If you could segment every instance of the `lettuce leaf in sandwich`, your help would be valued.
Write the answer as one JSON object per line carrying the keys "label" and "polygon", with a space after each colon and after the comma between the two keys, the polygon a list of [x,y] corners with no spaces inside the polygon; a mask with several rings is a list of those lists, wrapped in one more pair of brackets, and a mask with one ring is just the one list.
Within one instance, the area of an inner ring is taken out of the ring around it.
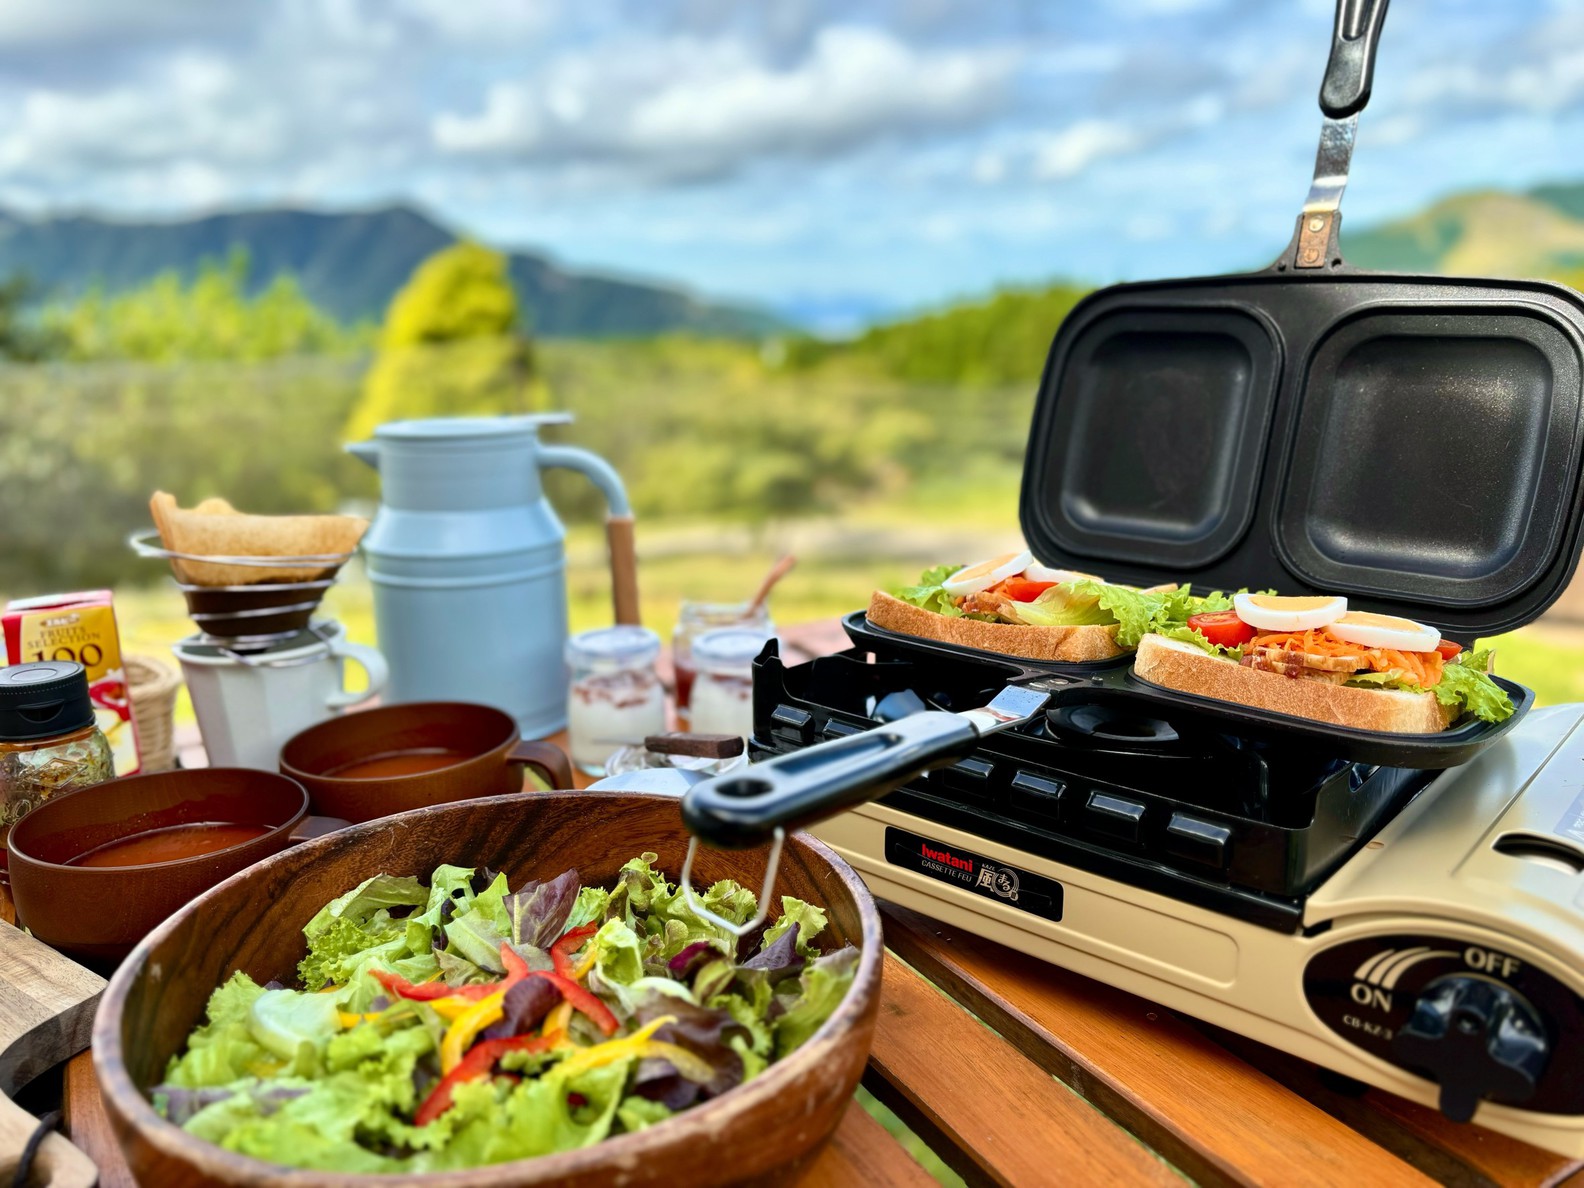
{"label": "lettuce leaf in sandwich", "polygon": [[1136,648],[1143,635],[1152,632],[1168,634],[1177,628],[1185,629],[1189,615],[1230,608],[1232,599],[1218,592],[1205,597],[1194,596],[1188,584],[1161,590],[1145,590],[1088,579],[1053,586],[1032,603],[1008,603],[1003,609],[1028,625],[1067,626],[1117,623],[1116,643],[1123,648]]}
{"label": "lettuce leaf in sandwich", "polygon": [[[1459,717],[1466,713],[1486,722],[1500,722],[1511,716],[1515,709],[1510,698],[1488,675],[1491,653],[1490,648],[1472,652],[1464,652],[1443,664],[1441,680],[1430,690],[1441,704],[1453,709]],[[1422,693],[1428,690],[1396,672],[1358,672],[1345,683],[1351,686]]]}
{"label": "lettuce leaf in sandwich", "polygon": [[969,618],[985,621],[998,621],[995,616],[986,614],[966,614],[956,605],[954,597],[945,589],[943,583],[964,566],[958,565],[943,565],[926,570],[920,577],[918,584],[895,590],[894,596],[905,603],[952,618]]}

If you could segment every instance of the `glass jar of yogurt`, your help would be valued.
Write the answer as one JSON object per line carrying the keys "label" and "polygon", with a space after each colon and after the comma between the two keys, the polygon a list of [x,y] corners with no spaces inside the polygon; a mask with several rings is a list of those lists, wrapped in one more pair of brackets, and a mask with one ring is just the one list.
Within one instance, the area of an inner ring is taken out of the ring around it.
{"label": "glass jar of yogurt", "polygon": [[755,606],[747,602],[725,603],[686,600],[681,604],[672,642],[672,655],[676,685],[676,704],[679,729],[699,729],[690,722],[691,690],[697,673],[692,651],[694,641],[707,632],[734,626],[758,629],[766,638],[775,632],[765,602]]}
{"label": "glass jar of yogurt", "polygon": [[568,719],[569,748],[572,761],[583,772],[597,776],[605,774],[605,763],[616,750],[664,730],[666,716],[665,693],[654,667],[661,648],[659,636],[640,626],[622,625],[579,633],[567,642],[565,653],[570,672]]}
{"label": "glass jar of yogurt", "polygon": [[694,732],[734,734],[747,738],[753,734],[752,664],[769,637],[765,630],[752,627],[731,627],[705,632],[692,640],[692,658],[696,673],[692,691],[691,728]]}

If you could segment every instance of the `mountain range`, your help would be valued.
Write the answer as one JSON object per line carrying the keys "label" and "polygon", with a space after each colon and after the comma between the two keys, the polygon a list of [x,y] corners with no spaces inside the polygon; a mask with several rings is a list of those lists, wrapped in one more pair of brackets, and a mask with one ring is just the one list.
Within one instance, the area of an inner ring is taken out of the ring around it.
{"label": "mountain range", "polygon": [[[456,233],[417,210],[399,205],[350,213],[268,209],[222,213],[180,221],[139,223],[78,215],[31,219],[0,211],[0,278],[24,272],[46,299],[69,298],[96,284],[112,292],[136,286],[167,270],[190,275],[203,260],[222,258],[240,246],[250,255],[250,284],[261,288],[282,272],[292,272],[313,302],[346,321],[380,320],[391,298],[424,258],[457,239]],[[1407,217],[1358,228],[1343,225],[1343,251],[1355,265],[1391,271],[1584,279],[1584,182],[1544,184],[1522,193],[1488,190],[1453,194]],[[807,330],[841,335],[884,317],[885,310],[860,297],[789,301],[779,312],[696,297],[680,287],[566,270],[538,254],[510,252],[508,270],[529,324],[537,334],[554,337],[639,337],[674,331],[752,338],[788,328],[787,319]]]}
{"label": "mountain range", "polygon": [[[346,321],[380,320],[391,298],[424,258],[458,239],[454,232],[408,206],[339,213],[273,209],[221,213],[182,221],[133,223],[80,215],[30,219],[0,211],[0,277],[26,273],[46,299],[70,298],[97,283],[111,293],[138,285],[166,270],[190,275],[203,260],[223,258],[239,246],[250,255],[250,284],[261,288],[282,272],[293,273],[314,303]],[[516,252],[508,254],[509,274],[529,324],[537,334],[560,337],[646,336],[669,331],[689,331],[708,335],[759,336],[782,325],[774,315],[752,307],[704,300],[676,287],[565,270],[538,255]]]}
{"label": "mountain range", "polygon": [[1577,284],[1584,269],[1584,183],[1558,183],[1539,186],[1526,192],[1474,191],[1456,194],[1440,200],[1411,216],[1356,230],[1343,225],[1342,244],[1347,260],[1356,265],[1382,270],[1459,275],[1563,278]]}

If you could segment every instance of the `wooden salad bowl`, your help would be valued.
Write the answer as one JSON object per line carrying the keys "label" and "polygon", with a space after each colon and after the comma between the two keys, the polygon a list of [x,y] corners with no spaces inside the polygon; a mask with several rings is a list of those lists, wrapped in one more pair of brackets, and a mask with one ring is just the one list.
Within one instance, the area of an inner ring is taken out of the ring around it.
{"label": "wooden salad bowl", "polygon": [[[301,927],[328,901],[378,872],[426,877],[442,862],[504,870],[513,887],[528,878],[547,879],[576,867],[584,884],[610,885],[623,862],[651,850],[669,877],[679,876],[688,839],[674,797],[633,794],[554,792],[520,794],[437,805],[349,828],[297,846],[230,878],[197,898],[146,936],[114,974],[94,1021],[95,1066],[110,1118],[136,1178],[145,1186],[237,1185],[327,1188],[385,1183],[440,1188],[501,1188],[524,1185],[622,1185],[626,1188],[796,1183],[837,1127],[865,1068],[878,1010],[883,950],[881,923],[872,898],[853,870],[824,845],[803,833],[787,838],[772,899],[793,895],[826,908],[830,921],[820,945],[857,944],[862,953],[852,988],[834,1013],[808,1042],[759,1076],[715,1099],[642,1131],[618,1136],[578,1150],[466,1170],[407,1176],[362,1175],[291,1169],[230,1152],[195,1137],[158,1116],[145,1096],[202,1017],[210,992],[239,968],[261,983],[275,978],[293,985],[296,965],[306,951]],[[765,852],[700,849],[693,874],[698,886],[727,877],[757,891],[763,880]]]}

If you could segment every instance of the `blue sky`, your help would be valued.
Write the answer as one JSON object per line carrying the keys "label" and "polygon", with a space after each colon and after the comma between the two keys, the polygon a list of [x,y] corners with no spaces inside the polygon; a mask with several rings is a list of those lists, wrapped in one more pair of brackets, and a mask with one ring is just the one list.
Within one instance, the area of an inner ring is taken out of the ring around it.
{"label": "blue sky", "polygon": [[[331,209],[405,199],[492,243],[545,250],[568,264],[679,280],[701,291],[830,314],[916,308],[1006,285],[1066,276],[1095,281],[1233,269],[1265,263],[1285,242],[1308,183],[1319,116],[1314,104],[1334,10],[1330,0],[456,0],[3,0],[0,24],[0,203],[32,214],[86,209],[134,217],[283,202]],[[1448,191],[1584,177],[1584,5],[1558,0],[1395,0],[1385,29],[1373,103],[1364,116],[1345,214],[1354,226],[1407,212]]]}

